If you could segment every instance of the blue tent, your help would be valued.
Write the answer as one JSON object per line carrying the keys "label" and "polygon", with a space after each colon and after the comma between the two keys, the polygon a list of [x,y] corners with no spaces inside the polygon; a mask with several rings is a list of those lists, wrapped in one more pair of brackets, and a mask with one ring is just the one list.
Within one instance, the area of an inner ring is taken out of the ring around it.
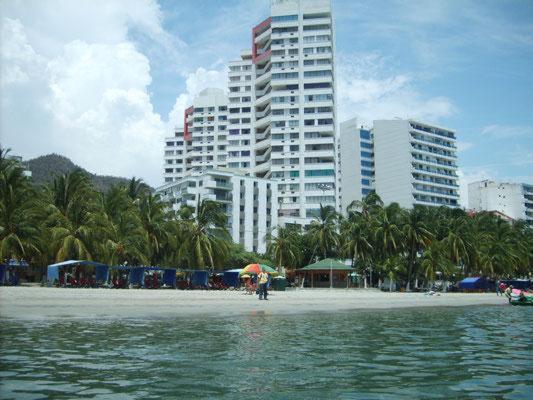
{"label": "blue tent", "polygon": [[223,280],[224,284],[231,287],[235,287],[239,286],[240,282],[239,276],[240,270],[238,271],[225,271],[223,275]]}
{"label": "blue tent", "polygon": [[3,285],[5,281],[6,273],[7,266],[4,264],[0,264],[0,284],[2,284]]}
{"label": "blue tent", "polygon": [[194,270],[192,275],[191,284],[193,287],[200,286],[207,287],[208,285],[208,271],[202,270]]}
{"label": "blue tent", "polygon": [[465,290],[480,290],[487,289],[488,287],[488,283],[486,279],[482,277],[468,277],[459,282],[459,288]]}
{"label": "blue tent", "polygon": [[174,287],[176,286],[176,269],[172,268],[166,268],[155,266],[115,266],[111,269],[121,271],[125,271],[129,272],[129,284],[136,286],[144,287],[144,279],[146,271],[163,271],[163,280],[162,278],[163,285]]}
{"label": "blue tent", "polygon": [[47,271],[47,281],[50,286],[55,280],[59,281],[59,273],[61,268],[72,266],[95,266],[95,277],[96,281],[107,282],[109,277],[109,267],[105,264],[92,261],[84,260],[69,260],[49,265],[48,264]]}
{"label": "blue tent", "polygon": [[522,279],[514,279],[510,280],[502,280],[501,282],[505,283],[506,287],[512,285],[514,289],[527,290],[531,286],[533,286],[532,282],[528,280]]}
{"label": "blue tent", "polygon": [[5,263],[0,265],[0,285],[8,284],[12,286],[18,285],[19,281],[19,269],[26,268],[30,265],[24,260],[20,260],[10,259]]}

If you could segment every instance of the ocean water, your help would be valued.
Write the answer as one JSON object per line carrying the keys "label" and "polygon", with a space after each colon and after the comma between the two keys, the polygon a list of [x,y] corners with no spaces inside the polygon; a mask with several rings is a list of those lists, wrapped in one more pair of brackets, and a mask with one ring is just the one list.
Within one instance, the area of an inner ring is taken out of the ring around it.
{"label": "ocean water", "polygon": [[256,314],[226,317],[213,317],[103,320],[69,319],[23,321],[0,320],[0,399],[84,398],[91,399],[205,399],[325,399],[470,398],[533,399],[533,307],[503,307],[442,308],[291,315]]}

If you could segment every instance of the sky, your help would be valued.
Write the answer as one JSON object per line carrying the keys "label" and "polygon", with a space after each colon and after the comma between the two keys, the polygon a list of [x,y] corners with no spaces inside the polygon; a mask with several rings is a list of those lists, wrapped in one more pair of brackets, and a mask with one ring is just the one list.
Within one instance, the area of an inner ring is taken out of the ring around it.
{"label": "sky", "polygon": [[[63,154],[93,173],[142,178],[154,187],[162,183],[164,137],[172,134],[173,127],[182,124],[183,110],[204,87],[226,88],[227,62],[238,58],[241,50],[250,47],[252,27],[269,16],[269,0],[160,0],[1,0],[0,5],[0,144],[26,159],[49,153]],[[533,183],[533,0],[478,1],[462,0],[332,0],[336,34],[338,109],[339,122],[356,116],[367,127],[375,118],[414,118],[457,130],[462,204],[467,206],[467,183],[484,178]]]}

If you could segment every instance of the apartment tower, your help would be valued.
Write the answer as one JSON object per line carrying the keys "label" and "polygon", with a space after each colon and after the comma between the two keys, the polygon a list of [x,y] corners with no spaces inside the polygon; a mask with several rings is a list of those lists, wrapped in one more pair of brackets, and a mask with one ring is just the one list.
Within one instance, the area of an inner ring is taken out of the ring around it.
{"label": "apartment tower", "polygon": [[321,204],[337,207],[336,162],[336,138],[334,44],[334,35],[330,0],[272,0],[271,16],[253,28],[251,49],[242,52],[239,60],[230,63],[229,69],[228,120],[228,142],[234,153],[228,152],[228,167],[247,168],[253,176],[276,179],[279,184],[279,224],[307,225],[317,213]]}
{"label": "apartment tower", "polygon": [[369,130],[357,127],[356,119],[341,124],[342,207],[344,211],[351,201],[360,199],[374,189],[386,205],[395,202],[406,208],[411,208],[416,205],[459,207],[459,202],[456,145],[456,133],[451,130],[415,120],[378,120],[373,122],[373,128]]}

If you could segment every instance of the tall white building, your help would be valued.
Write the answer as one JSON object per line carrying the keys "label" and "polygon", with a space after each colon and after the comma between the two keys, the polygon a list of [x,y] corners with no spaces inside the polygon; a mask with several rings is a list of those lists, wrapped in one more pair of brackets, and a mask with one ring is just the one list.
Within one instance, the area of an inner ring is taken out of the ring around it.
{"label": "tall white building", "polygon": [[177,181],[167,183],[156,190],[163,200],[170,202],[176,211],[184,204],[196,209],[198,203],[205,199],[216,201],[220,203],[228,218],[228,228],[234,242],[242,244],[246,250],[265,253],[267,248],[267,235],[278,223],[277,182],[272,180],[248,176],[229,169],[204,169],[200,171],[190,171]]}
{"label": "tall white building", "polygon": [[456,144],[456,135],[454,131],[414,120],[397,120],[374,120],[372,131],[358,128],[355,119],[341,124],[342,210],[353,200],[358,200],[374,189],[386,205],[396,201],[401,207],[410,208],[416,205],[459,207]]}
{"label": "tall white building", "polygon": [[529,223],[533,223],[533,185],[520,183],[500,182],[488,180],[473,182],[468,185],[468,201],[469,209],[476,211],[498,211],[515,220],[525,220]]}
{"label": "tall white building", "polygon": [[229,67],[228,139],[240,144],[233,154],[228,153],[228,166],[249,165],[249,171],[256,176],[279,180],[280,224],[307,225],[319,209],[320,204],[337,206],[335,131],[336,124],[335,99],[334,36],[330,0],[273,0],[271,10],[271,16],[252,29],[251,51],[242,51],[240,59],[231,63]]}
{"label": "tall white building", "polygon": [[368,194],[375,189],[374,174],[375,176],[374,165],[373,134],[370,130],[358,125],[356,117],[340,124],[340,159],[341,203],[341,210],[345,211],[350,204],[355,200],[360,201]]}
{"label": "tall white building", "polygon": [[201,91],[190,106],[185,111],[183,128],[176,128],[174,137],[165,138],[164,177],[165,182],[171,182],[179,179],[186,175],[188,171],[197,171],[227,166],[228,144],[227,138],[228,100],[222,89],[208,88]]}

